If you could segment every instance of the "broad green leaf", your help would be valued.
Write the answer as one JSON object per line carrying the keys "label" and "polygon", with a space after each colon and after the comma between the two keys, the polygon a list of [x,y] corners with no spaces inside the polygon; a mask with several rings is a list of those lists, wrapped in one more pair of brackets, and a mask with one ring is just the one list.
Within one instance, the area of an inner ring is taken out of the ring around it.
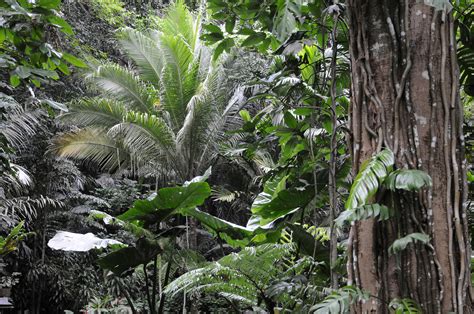
{"label": "broad green leaf", "polygon": [[277,8],[277,14],[275,17],[274,26],[272,31],[275,36],[282,42],[293,32],[297,29],[297,22],[296,17],[300,16],[299,8],[301,5],[300,1],[296,0],[276,0]]}
{"label": "broad green leaf", "polygon": [[64,33],[68,35],[73,35],[74,33],[71,26],[63,19],[61,17],[54,15],[51,15],[47,16],[47,21],[53,25],[60,28],[60,30]]}
{"label": "broad green leaf", "polygon": [[255,46],[264,40],[266,37],[264,33],[254,33],[246,38],[242,43],[241,46],[244,47],[251,46]]}
{"label": "broad green leaf", "polygon": [[96,210],[90,210],[89,217],[96,220],[100,220],[106,225],[114,225],[119,226],[123,229],[128,231],[138,237],[146,237],[150,239],[154,237],[152,233],[146,229],[141,227],[134,223],[121,220],[104,212]]}
{"label": "broad green leaf", "polygon": [[294,212],[294,210],[300,209],[306,206],[314,196],[314,189],[310,188],[307,188],[302,191],[294,189],[288,190],[283,190],[279,192],[267,203],[256,203],[258,198],[256,200],[252,206],[252,213],[262,217],[261,224],[262,225],[268,224],[270,222],[283,217]]}
{"label": "broad green leaf", "polygon": [[225,24],[225,29],[227,33],[233,33],[234,28],[236,20],[235,17],[231,16],[233,17],[228,18]]}
{"label": "broad green leaf", "polygon": [[201,36],[201,39],[210,43],[215,43],[223,39],[224,38],[222,33],[208,33]]}
{"label": "broad green leaf", "polygon": [[256,33],[253,29],[247,28],[245,27],[243,28],[238,31],[238,34],[245,35],[255,35]]}
{"label": "broad green leaf", "polygon": [[29,77],[30,76],[33,69],[29,67],[25,66],[18,66],[14,71],[20,78],[24,79]]}
{"label": "broad green leaf", "polygon": [[211,24],[207,24],[203,26],[204,29],[210,33],[222,33],[222,30],[217,25]]}
{"label": "broad green leaf", "polygon": [[163,188],[159,190],[156,196],[153,200],[139,200],[135,202],[133,207],[117,218],[128,221],[133,220],[144,220],[156,222],[161,221],[176,211],[189,208],[193,208],[202,205],[207,198],[211,195],[211,190],[209,186],[206,182],[196,182],[190,184],[187,186]]}
{"label": "broad green leaf", "polygon": [[162,252],[162,245],[157,241],[144,238],[140,238],[137,242],[135,246],[131,247],[122,248],[116,251],[110,253],[101,258],[97,261],[100,267],[106,269],[110,270],[117,275],[121,275],[128,271],[132,271],[136,267],[140,265],[146,264],[156,256]]}
{"label": "broad green leaf", "polygon": [[284,120],[286,124],[289,128],[296,129],[298,125],[298,122],[294,115],[291,112],[287,111],[284,114]]}
{"label": "broad green leaf", "polygon": [[270,179],[265,182],[263,191],[257,195],[252,205],[252,212],[257,213],[266,205],[271,202],[272,199],[276,197],[276,196],[281,190],[285,189],[286,185],[287,176],[283,175],[277,175]]}
{"label": "broad green leaf", "polygon": [[14,74],[10,76],[10,84],[14,87],[15,87],[19,86],[21,81],[20,82],[20,77],[18,75]]}
{"label": "broad green leaf", "polygon": [[420,189],[424,187],[432,187],[432,182],[431,177],[425,172],[420,170],[410,169],[399,169],[394,171],[385,179],[384,184],[388,188],[393,191],[400,189],[411,191],[415,191]]}
{"label": "broad green leaf", "polygon": [[395,254],[405,249],[410,243],[419,242],[425,244],[429,243],[430,239],[430,238],[427,234],[421,233],[411,233],[406,236],[396,240],[393,243],[389,248],[388,251],[391,254]]}
{"label": "broad green leaf", "polygon": [[224,41],[221,41],[214,51],[213,57],[213,61],[216,61],[223,52],[224,52],[226,45]]}
{"label": "broad green leaf", "polygon": [[253,235],[253,232],[247,228],[227,221],[201,211],[195,208],[188,208],[177,211],[181,214],[191,216],[198,220],[205,226],[215,235],[220,237],[230,245],[234,247],[238,246],[243,247],[249,243]]}
{"label": "broad green leaf", "polygon": [[38,0],[36,3],[37,6],[40,7],[48,9],[58,9],[61,3],[61,0]]}
{"label": "broad green leaf", "polygon": [[223,40],[222,40],[216,48],[215,47],[213,58],[214,61],[218,59],[218,58],[224,51],[229,52],[231,48],[235,45],[234,40],[231,38],[227,38]]}
{"label": "broad green leaf", "polygon": [[81,68],[86,68],[88,67],[86,63],[80,59],[68,53],[63,53],[62,58],[74,66]]}

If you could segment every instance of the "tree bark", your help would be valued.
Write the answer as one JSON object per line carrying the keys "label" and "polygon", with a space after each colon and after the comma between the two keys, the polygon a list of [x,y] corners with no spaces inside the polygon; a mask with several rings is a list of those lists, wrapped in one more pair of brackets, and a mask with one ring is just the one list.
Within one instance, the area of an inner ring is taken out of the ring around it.
{"label": "tree bark", "polygon": [[[473,313],[473,297],[470,279],[470,252],[466,214],[466,165],[464,157],[464,140],[462,132],[463,113],[459,98],[459,73],[457,65],[453,20],[448,8],[439,9],[416,0],[347,0],[347,7],[349,16],[352,92],[350,120],[354,174],[358,172],[362,162],[385,147],[395,152],[395,168],[419,169],[428,173],[433,181],[433,187],[419,192],[400,192],[390,195],[380,190],[375,200],[393,209],[394,217],[386,222],[378,222],[372,219],[359,222],[351,227],[348,249],[348,265],[349,283],[369,292],[373,296],[369,301],[355,304],[353,310],[358,313],[388,313],[388,304],[395,298],[410,298],[417,302],[426,313]],[[413,232],[427,233],[431,239],[428,245],[415,243],[397,255],[388,255],[388,247],[397,239]]]}

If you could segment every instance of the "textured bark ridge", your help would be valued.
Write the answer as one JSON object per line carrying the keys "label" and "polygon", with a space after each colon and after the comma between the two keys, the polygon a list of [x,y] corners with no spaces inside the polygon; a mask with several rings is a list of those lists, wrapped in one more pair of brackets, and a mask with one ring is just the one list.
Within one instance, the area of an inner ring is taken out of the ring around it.
{"label": "textured bark ridge", "polygon": [[[387,222],[365,221],[355,224],[350,232],[348,269],[350,282],[376,296],[368,302],[355,305],[354,311],[360,313],[388,313],[388,303],[395,298],[409,298],[415,300],[426,313],[473,313],[472,292],[470,281],[470,253],[465,203],[467,190],[465,177],[464,140],[462,132],[462,107],[459,101],[459,77],[452,17],[447,9],[442,10],[415,0],[348,0],[349,27],[351,31],[352,93],[351,122],[354,172],[357,172],[362,162],[384,147],[390,148],[395,154],[397,168],[421,169],[429,174],[433,181],[433,187],[419,192],[401,192],[392,197],[380,191],[375,200],[394,209],[395,216]],[[396,239],[415,232],[427,233],[431,239],[430,244],[412,244],[398,255],[389,256],[387,249]]]}

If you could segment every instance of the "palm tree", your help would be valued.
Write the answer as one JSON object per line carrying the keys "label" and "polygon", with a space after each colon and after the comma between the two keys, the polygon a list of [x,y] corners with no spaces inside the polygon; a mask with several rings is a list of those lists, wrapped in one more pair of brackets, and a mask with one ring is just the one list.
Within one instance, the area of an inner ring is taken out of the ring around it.
{"label": "palm tree", "polygon": [[218,143],[236,110],[236,104],[229,102],[229,90],[222,64],[210,60],[211,51],[200,44],[199,38],[201,18],[193,16],[181,0],[169,7],[165,17],[159,20],[158,29],[144,32],[128,28],[120,32],[120,44],[134,64],[133,70],[116,64],[103,64],[88,75],[87,79],[93,82],[101,92],[99,97],[78,99],[70,104],[70,111],[60,117],[62,121],[78,125],[81,129],[61,136],[56,141],[54,149],[60,156],[97,163],[100,167],[113,171],[126,168],[136,171],[145,169],[154,176],[163,176],[182,182],[202,173],[210,165],[218,150]]}

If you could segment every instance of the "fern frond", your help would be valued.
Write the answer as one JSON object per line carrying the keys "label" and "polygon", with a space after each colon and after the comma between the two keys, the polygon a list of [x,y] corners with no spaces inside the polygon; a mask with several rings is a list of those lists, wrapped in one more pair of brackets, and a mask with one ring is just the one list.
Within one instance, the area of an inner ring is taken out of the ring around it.
{"label": "fern frond", "polygon": [[418,242],[423,244],[427,244],[431,241],[429,235],[422,233],[412,233],[405,236],[394,241],[390,247],[388,249],[389,254],[395,254],[405,249],[411,243],[413,243]]}
{"label": "fern frond", "polygon": [[[280,264],[284,257],[290,255],[295,247],[291,244],[265,244],[255,247],[247,247],[238,253],[232,253],[215,262],[209,263],[207,266],[190,271],[181,276],[172,282],[166,287],[165,292],[174,295],[185,290],[189,293],[196,291],[200,291],[206,293],[217,293],[223,296],[232,294],[232,298],[247,300],[246,302],[254,305],[258,305],[258,298],[261,292],[277,274],[281,273]],[[254,266],[259,264],[259,268]]]}
{"label": "fern frond", "polygon": [[230,191],[222,187],[221,187],[214,190],[212,196],[213,200],[222,202],[226,202],[231,203],[238,197],[239,197],[240,193],[239,191]]}
{"label": "fern frond", "polygon": [[338,226],[342,226],[346,222],[350,222],[379,217],[379,221],[386,220],[390,217],[390,212],[389,208],[384,205],[376,204],[370,204],[361,206],[354,209],[347,210],[341,213],[335,221]]}

